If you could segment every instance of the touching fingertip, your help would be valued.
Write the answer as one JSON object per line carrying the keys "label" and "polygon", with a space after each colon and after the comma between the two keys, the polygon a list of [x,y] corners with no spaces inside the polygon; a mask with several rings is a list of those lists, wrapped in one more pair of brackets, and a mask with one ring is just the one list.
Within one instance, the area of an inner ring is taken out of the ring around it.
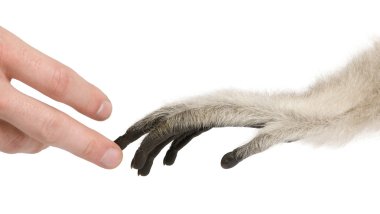
{"label": "touching fingertip", "polygon": [[112,105],[110,101],[108,100],[107,100],[103,102],[98,109],[98,112],[97,110],[96,114],[100,120],[104,120],[108,118],[111,114],[112,110]]}
{"label": "touching fingertip", "polygon": [[101,165],[105,168],[110,169],[112,169],[118,166],[121,162],[122,158],[122,154],[120,150],[114,148],[110,148],[105,152],[100,161]]}

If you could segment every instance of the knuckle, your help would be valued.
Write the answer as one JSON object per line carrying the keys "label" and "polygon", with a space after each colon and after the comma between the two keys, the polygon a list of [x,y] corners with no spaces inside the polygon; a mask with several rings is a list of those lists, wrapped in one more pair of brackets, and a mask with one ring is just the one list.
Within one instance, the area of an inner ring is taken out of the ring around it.
{"label": "knuckle", "polygon": [[89,159],[92,155],[94,153],[95,147],[95,141],[93,140],[91,141],[90,141],[86,144],[84,148],[80,153],[79,155],[84,158],[87,159]]}
{"label": "knuckle", "polygon": [[50,144],[51,145],[55,144],[56,141],[59,140],[61,134],[63,119],[59,117],[54,115],[49,115],[51,116],[47,116],[42,123],[40,132],[37,137],[39,139],[43,142],[46,142]]}
{"label": "knuckle", "polygon": [[63,66],[57,66],[52,72],[51,80],[51,84],[52,86],[49,93],[54,99],[61,100],[65,99],[66,94],[70,80],[70,75],[71,69],[67,67]]}

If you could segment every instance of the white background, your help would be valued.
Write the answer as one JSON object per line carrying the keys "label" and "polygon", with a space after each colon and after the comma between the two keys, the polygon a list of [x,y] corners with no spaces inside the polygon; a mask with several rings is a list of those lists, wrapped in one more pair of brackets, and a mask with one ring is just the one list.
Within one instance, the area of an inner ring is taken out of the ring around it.
{"label": "white background", "polygon": [[[58,108],[111,139],[118,137],[135,121],[164,104],[175,100],[220,89],[237,88],[245,90],[303,90],[321,76],[332,72],[343,65],[359,51],[371,45],[372,41],[380,35],[380,4],[375,1],[280,1],[227,1],[219,0],[165,1],[79,1],[75,0],[55,1],[30,1],[10,0],[0,2],[0,24],[36,48],[73,68],[81,75],[104,91],[113,102],[114,110],[110,119],[103,122],[95,122],[15,81],[14,85],[25,93],[42,100]],[[50,148],[36,155],[19,154],[15,155],[0,154],[0,213],[236,213],[379,213],[380,181],[380,133],[367,134],[340,148],[314,147],[302,142],[280,145],[246,160],[233,169],[225,170],[220,167],[220,159],[225,153],[246,142],[256,134],[252,129],[226,128],[212,130],[196,139],[181,151],[175,164],[170,167],[162,165],[163,152],[157,159],[149,177],[138,177],[136,171],[130,169],[130,161],[140,141],[125,149],[123,163],[116,170],[104,170],[58,149]]]}

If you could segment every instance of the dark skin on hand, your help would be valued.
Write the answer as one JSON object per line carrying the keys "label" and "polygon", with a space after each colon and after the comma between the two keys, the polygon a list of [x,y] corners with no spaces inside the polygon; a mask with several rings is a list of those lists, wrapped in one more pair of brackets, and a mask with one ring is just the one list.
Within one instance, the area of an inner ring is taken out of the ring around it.
{"label": "dark skin on hand", "polygon": [[[163,160],[163,164],[168,166],[173,165],[176,159],[178,152],[188,144],[192,140],[196,137],[212,129],[214,127],[204,127],[191,130],[174,130],[163,132],[166,134],[156,135],[152,132],[160,127],[159,123],[153,123],[143,128],[140,128],[136,125],[130,127],[125,134],[116,139],[115,142],[123,150],[130,144],[137,140],[144,135],[148,134],[143,140],[140,146],[137,150],[131,162],[131,167],[138,170],[138,175],[146,176],[150,173],[154,160],[164,147],[171,143],[171,145],[166,154]],[[221,166],[226,169],[234,167],[241,161],[234,154],[234,150],[224,155],[221,161]],[[251,128],[263,128],[265,124],[258,124],[255,126],[251,126]]]}

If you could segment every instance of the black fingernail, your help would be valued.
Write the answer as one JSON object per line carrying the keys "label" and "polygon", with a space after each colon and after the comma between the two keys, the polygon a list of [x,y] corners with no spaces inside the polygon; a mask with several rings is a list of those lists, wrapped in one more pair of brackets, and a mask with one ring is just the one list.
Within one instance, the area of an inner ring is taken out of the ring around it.
{"label": "black fingernail", "polygon": [[170,149],[166,154],[163,161],[164,165],[169,165],[167,166],[173,165],[176,159],[177,153],[175,152],[170,152]]}
{"label": "black fingernail", "polygon": [[241,158],[237,158],[235,153],[234,152],[230,152],[226,154],[222,157],[221,164],[222,168],[227,169],[231,168],[235,166],[242,160]]}
{"label": "black fingernail", "polygon": [[132,167],[136,169],[141,169],[144,165],[147,157],[144,151],[140,149],[138,149],[135,154],[133,163]]}

